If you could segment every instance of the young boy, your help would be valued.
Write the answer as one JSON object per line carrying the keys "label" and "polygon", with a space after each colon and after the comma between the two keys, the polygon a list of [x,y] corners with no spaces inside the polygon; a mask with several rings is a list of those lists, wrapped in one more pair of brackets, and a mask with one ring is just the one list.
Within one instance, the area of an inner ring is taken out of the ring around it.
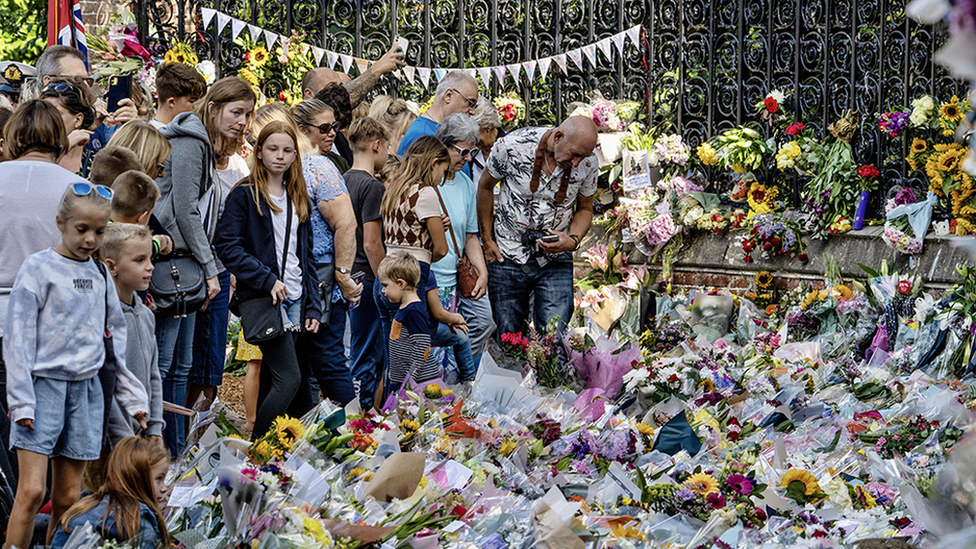
{"label": "young boy", "polygon": [[158,129],[170,123],[176,115],[193,110],[195,102],[206,94],[207,86],[205,78],[195,69],[182,63],[171,62],[162,64],[157,71],[155,83],[157,92],[157,111],[156,118],[149,123]]}
{"label": "young boy", "polygon": [[103,185],[111,188],[115,179],[122,173],[131,170],[141,170],[142,166],[136,154],[127,148],[115,146],[108,146],[101,149],[92,160],[89,181],[94,185]]}
{"label": "young boy", "polygon": [[[372,293],[378,268],[385,255],[380,207],[384,193],[384,185],[373,176],[382,170],[387,161],[390,133],[388,129],[373,118],[365,117],[354,121],[346,134],[354,154],[353,166],[343,176],[345,180],[357,223],[356,235],[357,249],[352,271],[363,273],[363,295],[368,296]],[[367,410],[373,406],[376,388],[383,371],[385,359],[385,346],[381,343],[386,335],[382,333],[382,327],[375,301],[363,298],[356,307],[349,310],[350,334],[350,361],[354,386],[357,390],[362,408]]]}
{"label": "young boy", "polygon": [[386,395],[396,393],[409,375],[418,383],[438,378],[441,374],[440,367],[430,356],[431,329],[426,308],[419,299],[416,289],[420,279],[420,266],[415,258],[404,252],[394,252],[383,259],[379,266],[377,277],[382,287],[382,292],[390,302],[401,304],[393,320],[389,340],[389,365],[388,378],[389,382],[386,386]]}
{"label": "young boy", "polygon": [[[139,170],[128,170],[117,176],[112,183],[113,194],[111,219],[113,223],[131,223],[145,226],[149,226],[153,211],[160,195],[159,189],[154,180]],[[152,238],[152,257],[154,261],[160,255],[168,255],[172,250],[172,238],[165,234],[154,234]]]}
{"label": "young boy", "polygon": [[[108,225],[105,231],[101,249],[103,259],[115,283],[127,326],[125,354],[126,365],[148,391],[150,405],[145,434],[162,447],[162,431],[164,424],[162,417],[162,389],[159,371],[154,315],[136,296],[136,292],[147,291],[154,267],[151,260],[152,250],[152,236],[148,228],[138,224],[116,222]],[[112,446],[121,439],[139,432],[139,424],[124,416],[117,402],[110,414],[109,435]]]}

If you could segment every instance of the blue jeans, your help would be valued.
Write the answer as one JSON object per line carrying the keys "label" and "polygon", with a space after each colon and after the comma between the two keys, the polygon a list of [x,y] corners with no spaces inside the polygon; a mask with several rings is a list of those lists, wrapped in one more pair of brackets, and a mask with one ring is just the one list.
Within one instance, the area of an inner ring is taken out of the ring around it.
{"label": "blue jeans", "polygon": [[[315,386],[322,391],[323,396],[343,407],[355,398],[351,373],[347,364],[343,339],[345,330],[347,305],[344,301],[332,302],[329,322],[320,324],[317,333],[304,333],[300,339],[301,343],[300,358],[308,362],[311,374],[315,379],[314,390]],[[311,402],[317,402],[317,398],[314,394]]]}
{"label": "blue jeans", "polygon": [[373,298],[374,285],[380,286],[378,281],[363,280],[363,289],[359,305],[348,312],[350,327],[350,360],[354,387],[358,387],[359,398],[362,409],[367,410],[373,406],[376,388],[383,373],[386,351],[386,344],[376,302]]}
{"label": "blue jeans", "polygon": [[[158,364],[163,390],[163,400],[181,406],[185,406],[187,395],[187,382],[192,363],[193,354],[192,347],[196,312],[185,317],[156,316],[156,332],[159,354]],[[164,442],[171,455],[175,457],[181,454],[185,443],[185,417],[177,414],[168,413],[163,415],[166,425],[164,432]]]}
{"label": "blue jeans", "polygon": [[486,295],[477,300],[471,299],[458,295],[458,311],[465,319],[469,328],[468,336],[475,366],[479,366],[484,347],[488,340],[495,332],[496,326],[493,318],[490,297]]}
{"label": "blue jeans", "polygon": [[[222,379],[227,341],[228,314],[230,291],[230,271],[225,271],[217,275],[221,290],[209,303],[207,309],[198,313],[194,327],[193,352],[193,359],[188,381],[192,385],[217,386],[222,385]],[[196,403],[187,402],[186,406],[191,407]]]}
{"label": "blue jeans", "polygon": [[504,263],[492,262],[487,264],[489,276],[489,294],[499,335],[507,333],[528,333],[530,296],[534,298],[534,308],[532,319],[536,330],[544,333],[551,318],[557,318],[556,330],[562,333],[573,312],[573,264],[571,255],[567,253],[556,257],[542,268],[532,259],[524,266],[507,259]]}
{"label": "blue jeans", "polygon": [[446,324],[438,323],[436,330],[431,338],[431,347],[451,347],[458,370],[459,382],[473,381],[477,372],[477,366],[473,359],[468,335],[461,331],[455,332]]}

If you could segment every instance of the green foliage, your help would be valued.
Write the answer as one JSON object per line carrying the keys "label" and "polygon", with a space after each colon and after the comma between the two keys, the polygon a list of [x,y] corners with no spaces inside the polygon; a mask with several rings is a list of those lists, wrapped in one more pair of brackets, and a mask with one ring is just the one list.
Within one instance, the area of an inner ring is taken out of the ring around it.
{"label": "green foliage", "polygon": [[0,61],[16,61],[33,65],[42,52],[46,45],[47,5],[43,0],[0,0]]}

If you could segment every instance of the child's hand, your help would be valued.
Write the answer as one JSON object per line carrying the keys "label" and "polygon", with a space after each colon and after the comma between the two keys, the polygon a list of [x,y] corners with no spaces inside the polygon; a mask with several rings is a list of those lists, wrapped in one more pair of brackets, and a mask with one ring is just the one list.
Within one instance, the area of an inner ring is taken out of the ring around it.
{"label": "child's hand", "polygon": [[441,218],[444,230],[446,232],[450,230],[451,221],[449,216],[446,213],[441,215]]}
{"label": "child's hand", "polygon": [[142,430],[147,430],[148,426],[146,422],[147,413],[143,411],[137,413],[133,415],[133,418],[137,420]]}
{"label": "child's hand", "polygon": [[17,421],[17,424],[22,427],[26,428],[33,431],[34,430],[33,423],[33,419],[29,419],[25,418],[26,419],[21,419]]}
{"label": "child's hand", "polygon": [[168,255],[172,252],[173,248],[173,242],[172,238],[166,235],[155,235],[153,239],[156,239],[159,244],[159,255]]}
{"label": "child's hand", "polygon": [[467,334],[469,331],[465,320],[461,315],[456,313],[450,314],[449,325],[453,331],[457,332],[459,330]]}
{"label": "child's hand", "polygon": [[311,333],[317,333],[321,322],[315,319],[309,318],[305,320],[305,328],[306,332]]}
{"label": "child's hand", "polygon": [[273,287],[271,291],[271,295],[273,299],[273,304],[277,305],[278,304],[283,302],[287,297],[288,292],[286,287],[282,281],[276,280]]}

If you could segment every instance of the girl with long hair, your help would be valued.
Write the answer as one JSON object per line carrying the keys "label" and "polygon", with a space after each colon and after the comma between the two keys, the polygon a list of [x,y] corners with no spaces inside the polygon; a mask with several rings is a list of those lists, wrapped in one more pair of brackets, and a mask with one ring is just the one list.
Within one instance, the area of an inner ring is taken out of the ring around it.
{"label": "girl with long hair", "polygon": [[164,448],[143,437],[133,436],[121,440],[109,455],[105,471],[105,480],[100,488],[71,507],[61,518],[51,545],[51,549],[61,549],[75,529],[89,523],[105,541],[127,542],[130,546],[141,549],[153,549],[161,543],[162,547],[169,547],[169,535],[161,513],[166,501],[165,477],[169,466],[169,456]]}
{"label": "girl with long hair", "polygon": [[298,135],[293,123],[272,122],[261,128],[253,153],[255,160],[250,177],[238,184],[230,194],[218,226],[215,244],[218,256],[236,278],[236,297],[242,302],[271,295],[273,304],[280,307],[285,321],[286,333],[259,343],[263,358],[256,416],[253,432],[255,438],[262,436],[277,417],[286,413],[298,417],[310,408],[306,365],[298,360],[294,332],[318,330],[321,308],[311,250],[312,233],[309,221],[312,208],[310,203],[297,147]]}

